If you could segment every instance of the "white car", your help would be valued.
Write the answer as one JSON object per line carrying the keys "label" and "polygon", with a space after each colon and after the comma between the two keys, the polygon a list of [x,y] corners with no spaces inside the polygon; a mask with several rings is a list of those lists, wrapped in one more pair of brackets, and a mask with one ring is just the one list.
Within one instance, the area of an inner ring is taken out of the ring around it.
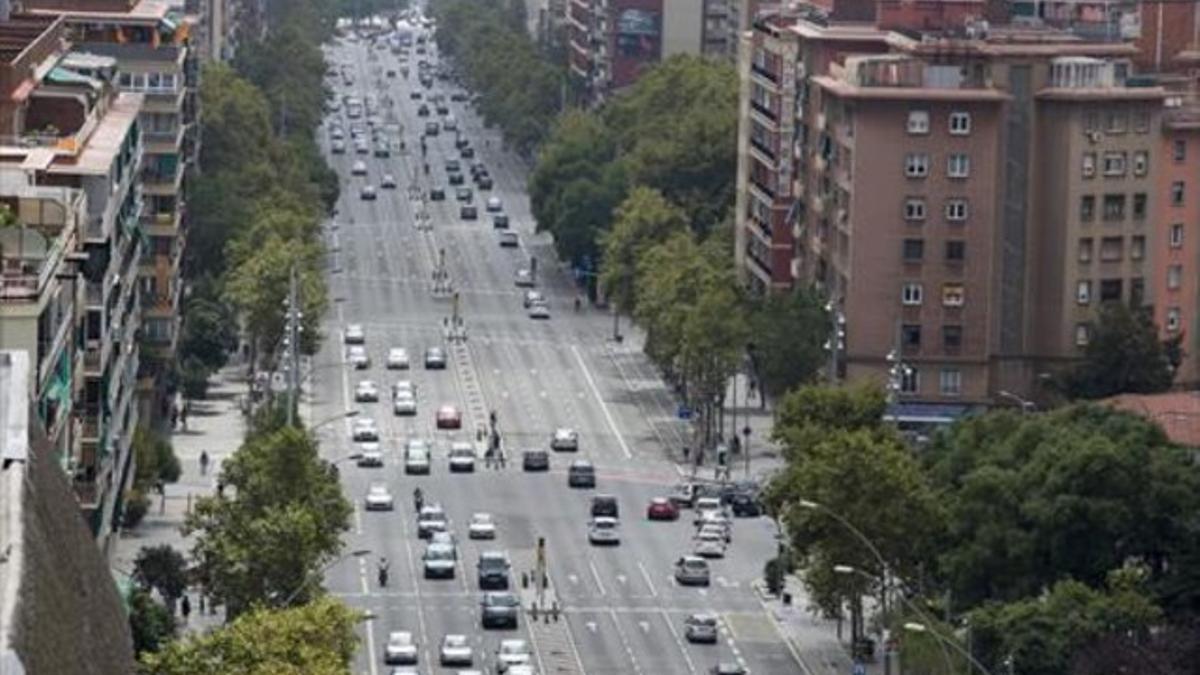
{"label": "white car", "polygon": [[693,613],[685,621],[685,637],[689,642],[698,643],[715,643],[718,639],[718,619],[715,614],[707,613]]}
{"label": "white car", "polygon": [[443,637],[440,649],[440,661],[443,666],[465,665],[470,666],[473,661],[473,652],[466,636],[459,634],[449,634]]}
{"label": "white car", "polygon": [[694,552],[696,556],[707,558],[717,558],[724,557],[726,546],[725,540],[721,533],[717,531],[709,529],[704,529],[695,537]]}
{"label": "white car", "polygon": [[424,539],[431,538],[435,532],[446,532],[448,528],[447,517],[443,508],[438,505],[425,505],[420,511],[418,515],[418,537]]}
{"label": "white car", "polygon": [[370,358],[365,348],[361,345],[351,345],[348,350],[348,361],[358,370],[364,370],[370,368]]}
{"label": "white car", "polygon": [[429,474],[431,470],[429,447],[420,441],[410,441],[406,448],[405,457],[405,474]]}
{"label": "white car", "polygon": [[365,500],[365,507],[367,511],[382,510],[389,511],[394,509],[394,500],[386,485],[381,483],[375,483],[370,485]]}
{"label": "white car", "polygon": [[578,434],[575,430],[568,428],[560,428],[555,430],[551,440],[551,449],[557,451],[578,451],[579,447],[579,439]]}
{"label": "white car", "polygon": [[417,414],[417,402],[414,396],[408,393],[402,393],[396,395],[393,399],[393,410],[395,415],[411,416]]}
{"label": "white car", "polygon": [[517,270],[514,276],[514,282],[517,287],[530,288],[535,286],[535,283],[531,271],[525,268],[522,268]]}
{"label": "white car", "polygon": [[358,160],[353,164],[352,169],[352,175],[357,176],[365,176],[367,173],[367,168],[365,162]]}
{"label": "white car", "polygon": [[496,527],[495,522],[491,514],[483,512],[472,514],[468,530],[468,535],[470,539],[494,539],[496,535]]}
{"label": "white car", "polygon": [[385,649],[384,659],[386,664],[416,664],[418,660],[418,652],[414,636],[410,631],[394,631],[389,634]]}
{"label": "white car", "polygon": [[531,664],[532,658],[527,641],[519,639],[504,639],[497,650],[496,660],[498,672],[503,673],[510,672],[510,668],[517,665],[526,665]]}
{"label": "white car", "polygon": [[460,441],[456,441],[452,443],[449,453],[449,470],[452,472],[474,472],[476,455],[474,447],[468,442]]}
{"label": "white car", "polygon": [[589,533],[588,537],[591,544],[598,545],[602,544],[609,545],[615,545],[620,543],[619,523],[616,518],[602,516],[593,519],[589,525]]}
{"label": "white car", "polygon": [[696,500],[694,508],[696,512],[695,522],[698,526],[705,518],[708,513],[723,514],[723,508],[720,499],[715,497],[702,497]]}
{"label": "white car", "polygon": [[435,542],[428,545],[423,556],[424,578],[451,578],[455,577],[456,559],[456,553],[454,547],[448,544]]}
{"label": "white car", "polygon": [[378,429],[373,419],[369,418],[356,418],[353,424],[352,437],[353,442],[378,442],[380,438]]}
{"label": "white car", "polygon": [[410,361],[408,353],[404,348],[391,348],[388,352],[386,363],[386,368],[390,370],[407,369],[410,367]]}
{"label": "white car", "polygon": [[501,198],[494,196],[487,198],[486,209],[488,212],[497,213],[502,211],[503,209]]}
{"label": "white car", "polygon": [[373,381],[365,380],[360,382],[356,385],[354,397],[356,402],[377,402],[379,399],[379,390]]}
{"label": "white car", "polygon": [[360,467],[382,467],[384,463],[382,451],[378,442],[366,442],[359,445],[359,457],[356,464]]}
{"label": "white car", "polygon": [[547,304],[543,303],[531,305],[527,311],[528,317],[532,319],[545,320],[550,319],[550,312]]}
{"label": "white car", "polygon": [[381,188],[388,189],[394,189],[398,186],[395,177],[391,174],[384,174],[381,179]]}
{"label": "white car", "polygon": [[345,328],[344,335],[344,342],[348,345],[361,345],[365,343],[365,328],[360,324],[350,324]]}
{"label": "white car", "polygon": [[392,389],[393,397],[404,395],[410,395],[415,397],[416,393],[416,388],[411,380],[400,380],[393,384]]}
{"label": "white car", "polygon": [[697,522],[697,535],[706,531],[715,531],[719,533],[727,544],[732,542],[732,523],[728,517],[721,513],[709,511],[704,514]]}

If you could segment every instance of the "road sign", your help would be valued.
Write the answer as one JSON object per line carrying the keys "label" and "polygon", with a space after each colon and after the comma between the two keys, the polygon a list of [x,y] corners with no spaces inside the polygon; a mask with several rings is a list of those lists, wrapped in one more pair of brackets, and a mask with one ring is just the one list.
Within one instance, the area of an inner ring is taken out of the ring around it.
{"label": "road sign", "polygon": [[680,404],[677,408],[677,415],[678,419],[683,420],[689,420],[693,417],[693,412],[687,405]]}

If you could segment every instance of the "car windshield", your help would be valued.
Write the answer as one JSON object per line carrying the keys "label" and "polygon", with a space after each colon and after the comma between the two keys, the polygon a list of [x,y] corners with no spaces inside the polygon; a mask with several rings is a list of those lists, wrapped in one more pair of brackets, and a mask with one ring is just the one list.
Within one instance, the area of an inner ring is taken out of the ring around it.
{"label": "car windshield", "polygon": [[484,556],[480,558],[479,567],[486,570],[505,570],[508,566],[506,559],[500,557]]}
{"label": "car windshield", "polygon": [[439,507],[426,507],[421,510],[420,517],[422,520],[433,521],[439,521],[445,519],[444,511]]}
{"label": "car windshield", "polygon": [[431,547],[426,551],[426,560],[451,560],[455,557],[453,552],[449,547],[442,545]]}
{"label": "car windshield", "polygon": [[523,641],[505,641],[501,646],[500,651],[501,653],[511,655],[522,655],[528,653],[528,649]]}
{"label": "car windshield", "polygon": [[494,594],[488,597],[488,604],[500,607],[516,607],[520,604],[515,596],[508,594]]}
{"label": "car windshield", "polygon": [[688,621],[694,625],[709,626],[716,626],[716,618],[708,615],[692,615]]}

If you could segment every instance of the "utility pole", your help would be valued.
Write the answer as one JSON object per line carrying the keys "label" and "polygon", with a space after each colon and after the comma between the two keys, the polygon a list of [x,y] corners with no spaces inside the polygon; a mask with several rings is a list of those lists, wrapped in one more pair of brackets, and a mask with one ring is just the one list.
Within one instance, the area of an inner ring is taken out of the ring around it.
{"label": "utility pole", "polygon": [[286,314],[287,319],[285,344],[288,357],[288,398],[287,421],[288,426],[294,426],[300,384],[299,379],[300,321],[299,294],[296,268],[292,265],[289,275],[289,283]]}

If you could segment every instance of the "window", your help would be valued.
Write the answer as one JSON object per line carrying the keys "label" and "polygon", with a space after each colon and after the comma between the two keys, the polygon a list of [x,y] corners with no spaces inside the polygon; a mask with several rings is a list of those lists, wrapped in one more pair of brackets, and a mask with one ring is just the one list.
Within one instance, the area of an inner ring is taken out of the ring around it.
{"label": "window", "polygon": [[1167,288],[1172,290],[1180,288],[1182,279],[1182,265],[1174,264],[1167,267],[1167,278],[1166,280]]}
{"label": "window", "polygon": [[968,216],[968,202],[964,199],[951,199],[946,202],[945,211],[947,220],[957,222],[965,221]]}
{"label": "window", "polygon": [[1138,151],[1133,154],[1133,173],[1137,176],[1145,176],[1148,170],[1149,157],[1147,151]]}
{"label": "window", "polygon": [[901,371],[900,384],[900,392],[904,394],[913,394],[918,393],[920,382],[919,372],[916,368],[906,367]]}
{"label": "window", "polygon": [[1144,235],[1135,235],[1131,237],[1130,252],[1130,256],[1131,260],[1142,260],[1145,256],[1145,250],[1146,240]]}
{"label": "window", "polygon": [[153,90],[161,89],[161,75],[158,73],[149,73],[147,76],[147,88]]}
{"label": "window", "polygon": [[1106,194],[1103,198],[1103,219],[1107,221],[1121,220],[1124,218],[1126,197],[1122,194]]}
{"label": "window", "polygon": [[924,243],[923,239],[904,239],[903,244],[903,257],[905,261],[912,262],[917,262],[923,260],[923,255]]}
{"label": "window", "polygon": [[969,176],[970,170],[969,155],[958,153],[948,155],[947,162],[947,175],[951,178],[965,178]]}
{"label": "window", "polygon": [[1180,248],[1183,244],[1184,230],[1183,225],[1178,223],[1170,225],[1169,234],[1169,246],[1172,248]]}
{"label": "window", "polygon": [[1085,195],[1081,197],[1080,208],[1080,220],[1086,222],[1094,220],[1095,202],[1095,195]]}
{"label": "window", "polygon": [[905,219],[911,221],[924,220],[926,217],[926,204],[924,199],[920,198],[910,198],[905,201]]}
{"label": "window", "polygon": [[959,263],[965,261],[965,241],[961,240],[950,240],[945,242],[945,258],[947,262]]}
{"label": "window", "polygon": [[928,175],[929,165],[929,155],[922,153],[911,153],[906,156],[905,165],[905,173],[907,177],[913,178],[924,177]]}
{"label": "window", "polygon": [[942,394],[948,396],[956,396],[961,393],[962,379],[962,374],[960,370],[951,368],[947,368],[940,371],[940,389]]}
{"label": "window", "polygon": [[1105,279],[1100,281],[1100,302],[1116,302],[1121,300],[1123,292],[1123,283],[1121,279]]}
{"label": "window", "polygon": [[916,305],[921,305],[923,300],[923,286],[919,283],[906,283],[902,288],[902,304],[911,306]]}
{"label": "window", "polygon": [[1085,347],[1090,341],[1091,328],[1089,324],[1085,323],[1078,323],[1075,328],[1075,342],[1078,347]]}
{"label": "window", "polygon": [[1085,113],[1083,122],[1085,130],[1090,131],[1098,131],[1100,128],[1100,123],[1099,114],[1095,111],[1089,111]]}
{"label": "window", "polygon": [[1133,197],[1132,217],[1137,220],[1144,220],[1147,215],[1147,193],[1135,193]]}
{"label": "window", "polygon": [[915,110],[909,111],[907,121],[907,130],[909,134],[916,135],[923,135],[929,133],[930,125],[929,111]]}
{"label": "window", "polygon": [[943,306],[950,307],[960,307],[964,305],[965,301],[965,294],[964,285],[960,283],[945,283],[942,288],[943,294]]}
{"label": "window", "polygon": [[1144,278],[1138,277],[1130,279],[1130,286],[1129,303],[1131,307],[1138,308],[1144,304],[1145,296],[1145,282]]}
{"label": "window", "polygon": [[902,346],[905,348],[919,348],[921,343],[921,324],[902,324]]}
{"label": "window", "polygon": [[1126,132],[1127,118],[1126,110],[1110,110],[1106,116],[1106,130],[1111,134],[1117,134]]}
{"label": "window", "polygon": [[1093,239],[1089,237],[1080,238],[1078,244],[1078,253],[1077,257],[1079,262],[1084,263],[1090,262],[1092,258]]}
{"label": "window", "polygon": [[1077,282],[1077,304],[1085,306],[1090,303],[1091,295],[1091,280],[1082,280]]}
{"label": "window", "polygon": [[1148,133],[1150,126],[1150,113],[1145,110],[1136,110],[1133,114],[1133,125],[1136,132],[1141,133]]}
{"label": "window", "polygon": [[944,348],[952,350],[960,348],[962,344],[963,328],[961,325],[944,325],[942,329],[943,344]]}
{"label": "window", "polygon": [[951,112],[949,119],[949,133],[952,135],[966,135],[970,133],[971,123],[970,113],[966,112]]}
{"label": "window", "polygon": [[1084,178],[1090,178],[1094,177],[1096,169],[1096,154],[1090,152],[1082,154],[1082,174]]}
{"label": "window", "polygon": [[1185,194],[1185,184],[1181,181],[1172,182],[1171,191],[1171,204],[1174,206],[1183,206]]}
{"label": "window", "polygon": [[176,75],[172,73],[167,73],[162,75],[161,88],[172,92],[176,90]]}
{"label": "window", "polygon": [[1123,237],[1106,237],[1101,240],[1100,251],[1100,258],[1102,262],[1116,262],[1121,260],[1123,256]]}
{"label": "window", "polygon": [[1186,160],[1187,145],[1186,140],[1175,140],[1173,143],[1173,159],[1177,162],[1182,162]]}
{"label": "window", "polygon": [[1179,332],[1182,321],[1181,323],[1181,311],[1179,307],[1172,307],[1168,309],[1166,317],[1166,329],[1170,332]]}
{"label": "window", "polygon": [[1103,172],[1105,176],[1123,176],[1126,172],[1126,153],[1122,152],[1106,152],[1103,156]]}
{"label": "window", "polygon": [[130,73],[126,72],[121,72],[118,78],[119,86],[124,89],[129,89],[132,85],[132,77]]}

